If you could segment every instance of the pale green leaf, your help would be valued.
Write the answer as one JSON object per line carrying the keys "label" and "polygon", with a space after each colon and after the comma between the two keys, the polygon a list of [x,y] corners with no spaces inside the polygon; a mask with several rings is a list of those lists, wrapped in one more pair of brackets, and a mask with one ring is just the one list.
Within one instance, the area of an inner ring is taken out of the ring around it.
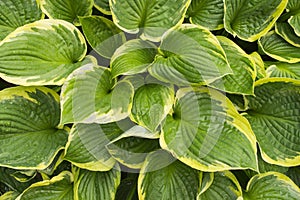
{"label": "pale green leaf", "polygon": [[108,15],[112,15],[111,14],[109,2],[109,0],[94,0],[94,5],[98,10],[104,14]]}
{"label": "pale green leaf", "polygon": [[287,42],[273,31],[271,31],[260,39],[258,43],[259,43],[259,45],[263,51],[265,53],[269,56],[277,60],[290,63],[295,63],[300,62],[300,47],[296,47]]}
{"label": "pale green leaf", "polygon": [[57,128],[60,118],[59,96],[52,90],[44,87],[24,87],[20,86],[1,90],[0,95],[0,166],[5,166],[17,169],[44,169],[50,164],[59,150],[63,149],[67,141],[67,131],[62,129]]}
{"label": "pale green leaf", "polygon": [[191,0],[126,0],[110,0],[111,11],[114,23],[126,32],[131,33],[139,33],[143,39],[147,39],[153,41],[159,41],[161,36],[165,31],[182,23],[187,9],[189,5]]}
{"label": "pale green leaf", "polygon": [[113,77],[116,77],[120,75],[130,75],[144,72],[146,71],[148,66],[153,62],[157,52],[157,48],[154,44],[147,41],[144,41],[140,39],[135,39],[127,42],[117,49],[115,53],[112,57],[110,67],[111,65],[112,73]]}
{"label": "pale green leaf", "polygon": [[254,91],[254,83],[256,76],[256,72],[255,63],[251,56],[247,54],[236,44],[228,38],[221,36],[217,36],[218,39],[225,52],[228,62],[234,74],[230,74],[223,77],[208,85],[213,87],[229,93],[242,94],[246,94],[251,95]]}
{"label": "pale green leaf", "polygon": [[296,35],[293,28],[286,22],[277,22],[275,26],[275,30],[278,35],[279,35],[289,43],[293,45],[293,46],[300,47],[300,37]]}
{"label": "pale green leaf", "polygon": [[256,136],[262,154],[262,158],[269,163],[284,166],[296,166],[300,164],[300,128],[300,82],[292,79],[284,78],[269,78],[267,79],[262,79],[256,82],[255,91],[255,96],[247,96],[248,104],[247,117]]}
{"label": "pale green leaf", "polygon": [[247,41],[252,42],[258,39],[262,36],[266,34],[273,26],[276,21],[284,10],[287,4],[288,0],[271,0],[273,1],[265,0],[225,0],[225,10],[224,25],[226,30],[234,36],[238,36],[239,38]]}
{"label": "pale green leaf", "polygon": [[111,21],[103,17],[99,16],[89,16],[87,17],[80,17],[80,23],[82,24],[82,28],[88,42],[94,50],[102,56],[106,58],[110,58],[118,47],[120,47],[126,40],[124,33]]}
{"label": "pale green leaf", "polygon": [[94,172],[82,169],[76,167],[74,170],[74,199],[79,200],[114,200],[118,185],[120,184],[121,174],[120,168],[117,164],[114,168],[109,171],[105,172]]}
{"label": "pale green leaf", "polygon": [[198,187],[199,187],[199,172],[184,164],[179,161],[174,159],[168,152],[162,151],[158,151],[151,154],[149,154],[140,172],[138,183],[138,188],[139,200],[151,200],[155,199],[159,200],[182,199],[196,199]]}
{"label": "pale green leaf", "polygon": [[238,113],[232,103],[226,96],[215,90],[206,88],[186,88],[177,90],[176,101],[172,114],[168,115],[165,121],[162,125],[162,131],[160,141],[162,148],[169,151],[185,164],[202,171],[216,171],[232,169],[241,169],[250,168],[257,171],[256,148],[256,142],[255,137],[247,120]]}
{"label": "pale green leaf", "polygon": [[185,24],[176,29],[172,29],[165,33],[158,51],[159,52],[154,61],[150,66],[149,69],[150,74],[159,80],[166,82],[173,83],[177,85],[199,85],[204,83],[208,84],[225,75],[232,73],[232,71],[229,66],[226,59],[225,53],[216,37],[210,32],[208,30],[196,25]]}
{"label": "pale green leaf", "polygon": [[267,76],[265,68],[264,62],[261,57],[259,53],[258,52],[254,52],[250,54],[250,55],[255,63],[256,71],[256,79],[261,79],[266,77]]}
{"label": "pale green leaf", "polygon": [[192,0],[190,5],[187,11],[187,16],[188,16],[191,23],[199,25],[209,29],[210,30],[218,30],[224,27],[223,23],[224,11],[224,5],[223,0]]}
{"label": "pale green leaf", "polygon": [[80,25],[80,23],[78,17],[81,16],[88,16],[92,14],[92,9],[94,4],[94,0],[39,0],[40,2],[41,8],[44,13],[51,19],[61,19],[67,21],[76,25]]}
{"label": "pale green leaf", "polygon": [[294,63],[276,62],[266,62],[266,63],[268,66],[266,70],[267,73],[269,77],[282,77],[291,78],[295,79],[300,80],[300,63]]}
{"label": "pale green leaf", "polygon": [[20,27],[10,34],[2,41],[0,43],[0,77],[9,82],[20,85],[61,85],[65,79],[71,72],[82,64],[81,62],[85,56],[87,49],[84,37],[76,27],[69,23],[61,20],[55,20],[45,19]]}
{"label": "pale green leaf", "polygon": [[43,17],[41,10],[39,8],[36,0],[6,0],[4,1],[0,1],[0,41],[4,39],[8,34],[12,32],[17,28],[29,23],[39,20]]}
{"label": "pale green leaf", "polygon": [[244,199],[247,200],[298,200],[300,197],[300,190],[298,186],[290,179],[286,176],[280,173],[276,172],[266,172],[268,173],[259,174],[253,177],[252,177],[247,186],[247,190],[244,194]]}

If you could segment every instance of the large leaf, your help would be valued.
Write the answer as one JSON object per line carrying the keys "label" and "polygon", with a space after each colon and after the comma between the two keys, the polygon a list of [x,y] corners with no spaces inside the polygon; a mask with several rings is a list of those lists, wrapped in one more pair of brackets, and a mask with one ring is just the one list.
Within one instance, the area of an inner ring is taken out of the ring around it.
{"label": "large leaf", "polygon": [[296,35],[292,27],[286,22],[277,22],[275,28],[276,33],[279,35],[289,43],[293,45],[293,46],[300,47],[300,37]]}
{"label": "large leaf", "polygon": [[6,36],[17,28],[24,25],[41,19],[42,17],[42,13],[37,4],[37,0],[6,0],[4,1],[0,1],[0,8],[1,6],[0,13],[0,41],[6,37]]}
{"label": "large leaf", "polygon": [[282,77],[291,78],[295,79],[300,80],[300,63],[294,63],[276,62],[267,62],[268,67],[266,71],[269,77]]}
{"label": "large leaf", "polygon": [[[237,179],[236,178],[230,171],[226,171],[222,172],[219,172],[213,173],[213,180],[209,187],[204,190],[200,192],[197,198],[199,200],[210,200],[215,199],[230,200],[237,199],[242,196],[242,190]],[[207,175],[203,174],[205,175],[203,176],[209,176]]]}
{"label": "large leaf", "polygon": [[78,29],[69,23],[61,20],[42,20],[20,27],[10,34],[2,41],[0,43],[0,77],[5,80],[12,83],[22,85],[61,85],[66,77],[75,69],[81,65],[81,61],[85,56],[87,49],[84,38]]}
{"label": "large leaf", "polygon": [[5,166],[18,169],[44,169],[51,163],[58,151],[62,149],[67,141],[67,133],[65,130],[56,128],[60,118],[59,97],[53,90],[42,87],[20,87],[9,88],[1,91],[0,96],[0,166]]}
{"label": "large leaf", "polygon": [[224,5],[223,0],[192,0],[191,4],[188,9],[187,11],[187,15],[189,19],[192,24],[196,24],[207,28],[210,30],[217,30],[223,28],[224,7]]}
{"label": "large leaf", "polygon": [[49,200],[56,199],[71,200],[75,199],[72,197],[74,196],[73,191],[73,176],[70,172],[66,171],[65,171],[60,174],[59,175],[54,177],[50,180],[46,180],[41,182],[38,182],[33,184],[22,193],[16,200]]}
{"label": "large leaf", "polygon": [[147,157],[145,162],[140,172],[138,183],[138,188],[139,200],[150,200],[157,199],[161,200],[178,199],[196,199],[197,192],[199,185],[199,172],[180,162],[176,160],[168,153],[164,151],[158,151],[151,154]]}
{"label": "large leaf", "polygon": [[172,152],[179,160],[192,167],[202,171],[216,171],[232,169],[240,169],[249,168],[257,170],[256,145],[255,137],[247,120],[238,113],[229,99],[222,94],[212,89],[205,88],[191,89],[193,88],[178,89],[176,100],[172,114],[168,115],[162,126],[162,131],[160,141],[162,148]]}
{"label": "large leaf", "polygon": [[139,39],[135,39],[127,42],[119,48],[116,51],[111,60],[111,64],[112,73],[113,77],[116,77],[122,74],[123,75],[130,75],[144,72],[146,71],[148,66],[154,61],[154,57],[156,56],[157,50],[156,46],[152,43]]}
{"label": "large leaf", "polygon": [[217,36],[218,39],[225,52],[227,59],[232,70],[233,70],[233,74],[230,74],[223,77],[210,84],[210,86],[220,89],[229,93],[246,94],[253,94],[254,90],[254,83],[256,76],[256,72],[255,63],[252,58],[252,57],[247,54],[236,44],[228,38],[221,36]]}
{"label": "large leaf", "polygon": [[260,38],[259,42],[259,45],[263,51],[265,53],[269,56],[277,60],[285,62],[292,63],[300,62],[300,48],[292,45],[286,41],[281,37],[274,32],[276,31],[272,31]]}
{"label": "large leaf", "polygon": [[288,11],[288,15],[291,17],[288,20],[289,24],[293,27],[296,34],[300,37],[300,2],[297,0],[289,0],[287,5],[286,10]]}
{"label": "large leaf", "polygon": [[168,87],[164,85],[156,84],[147,84],[142,86],[136,91],[134,95],[133,104],[131,112],[131,119],[138,124],[148,129],[154,133],[161,122],[171,110],[174,100],[174,90],[172,87]]}
{"label": "large leaf", "polygon": [[142,166],[148,153],[152,152],[160,148],[158,139],[159,137],[158,133],[153,133],[146,129],[140,126],[134,126],[112,141],[105,146],[113,158],[114,158],[119,162],[124,165],[131,168],[136,169],[140,169]]}
{"label": "large leaf", "polygon": [[152,41],[159,41],[163,33],[170,28],[182,23],[184,18],[185,13],[190,3],[190,0],[110,0],[110,4],[112,13],[113,20],[120,28],[126,32],[131,33],[140,33],[142,38],[151,40]]}
{"label": "large leaf", "polygon": [[258,39],[269,31],[284,10],[287,4],[288,0],[275,0],[271,1],[267,0],[225,0],[225,10],[224,25],[226,30],[234,36],[237,36],[242,39],[248,41],[252,42]]}
{"label": "large leaf", "polygon": [[261,151],[263,159],[269,163],[284,166],[295,166],[300,164],[300,128],[299,130],[300,124],[300,81],[286,78],[271,78],[267,79],[262,79],[256,82],[255,93],[255,97],[251,96],[247,97],[249,103],[246,117],[247,117],[257,138]]}
{"label": "large leaf", "polygon": [[77,122],[75,123],[108,123],[118,121],[128,117],[131,109],[134,90],[133,86],[127,81],[120,81],[116,84],[116,80],[111,77],[110,69],[98,66],[94,64],[88,64],[74,71],[68,78],[62,89],[61,97],[62,115],[61,124]]}
{"label": "large leaf", "polygon": [[121,175],[120,169],[117,164],[115,168],[109,171],[105,172],[94,172],[78,168],[74,168],[74,192],[75,194],[74,199],[79,200],[107,200],[114,199],[116,194],[117,188],[120,183]]}
{"label": "large leaf", "polygon": [[86,17],[81,17],[80,20],[84,34],[85,35],[88,42],[96,52],[100,54],[102,56],[108,58],[110,58],[118,47],[122,45],[126,40],[124,33],[111,21],[103,17],[99,16],[90,16]]}
{"label": "large leaf", "polygon": [[94,5],[98,10],[107,15],[110,15],[111,13],[110,9],[109,0],[94,0]]}
{"label": "large leaf", "polygon": [[197,85],[212,82],[221,77],[232,72],[227,62],[225,54],[216,37],[210,32],[208,30],[196,25],[184,24],[179,28],[171,30],[164,34],[161,44],[159,48],[159,53],[156,57],[154,62],[150,65],[149,70],[150,74],[159,80],[172,83],[179,85]]}
{"label": "large leaf", "polygon": [[119,123],[113,123],[100,125],[98,124],[75,124],[71,130],[69,137],[69,140],[66,146],[65,155],[65,159],[71,162],[76,166],[86,169],[94,171],[106,171],[111,169],[114,165],[115,161],[108,152],[105,147],[109,142],[123,133],[123,127],[119,126],[121,122]]}
{"label": "large leaf", "polygon": [[78,17],[81,16],[87,16],[92,14],[93,3],[94,4],[93,0],[39,0],[40,2],[41,8],[44,13],[51,19],[61,19],[67,21],[76,25],[80,25],[80,23]]}
{"label": "large leaf", "polygon": [[253,177],[252,177],[247,186],[247,190],[244,194],[244,196],[243,196],[245,200],[277,200],[298,200],[300,197],[300,190],[299,188],[294,182],[284,175],[280,173],[276,172],[266,172],[268,173],[259,174]]}

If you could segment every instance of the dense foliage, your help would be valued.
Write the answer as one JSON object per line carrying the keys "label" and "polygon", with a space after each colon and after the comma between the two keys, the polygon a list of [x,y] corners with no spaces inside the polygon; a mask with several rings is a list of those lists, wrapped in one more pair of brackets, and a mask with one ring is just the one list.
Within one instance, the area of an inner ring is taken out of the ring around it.
{"label": "dense foliage", "polygon": [[203,200],[235,199],[256,200],[262,199],[287,200],[300,200],[300,0],[63,0],[0,0],[0,200],[64,199],[69,200]]}

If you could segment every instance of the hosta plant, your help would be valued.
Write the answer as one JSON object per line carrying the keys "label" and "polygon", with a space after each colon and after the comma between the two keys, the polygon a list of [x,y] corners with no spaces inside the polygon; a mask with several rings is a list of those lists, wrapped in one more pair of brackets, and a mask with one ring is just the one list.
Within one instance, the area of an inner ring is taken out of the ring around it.
{"label": "hosta plant", "polygon": [[300,0],[86,0],[0,0],[0,200],[33,200],[37,199],[92,200],[230,200],[236,199],[255,200],[300,200]]}

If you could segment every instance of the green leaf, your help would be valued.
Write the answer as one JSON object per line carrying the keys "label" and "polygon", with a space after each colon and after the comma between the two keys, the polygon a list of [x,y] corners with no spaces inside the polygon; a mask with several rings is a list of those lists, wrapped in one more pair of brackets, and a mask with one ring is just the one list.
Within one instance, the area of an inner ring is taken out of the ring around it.
{"label": "green leaf", "polygon": [[171,110],[174,100],[174,87],[168,87],[164,85],[154,84],[147,84],[142,86],[135,92],[133,100],[133,104],[130,117],[133,121],[142,126],[148,129],[153,132],[155,132],[161,122]]}
{"label": "green leaf", "polygon": [[78,168],[74,168],[74,192],[75,194],[74,199],[79,200],[103,200],[114,199],[116,194],[117,188],[120,183],[121,175],[120,169],[117,164],[116,167],[106,172],[94,172]]}
{"label": "green leaf", "polygon": [[198,187],[199,187],[199,172],[180,162],[176,160],[168,153],[164,151],[158,151],[151,154],[149,154],[140,172],[138,183],[138,188],[139,200],[151,200],[155,199],[164,200],[174,199],[175,194],[177,199],[196,199]]}
{"label": "green leaf", "polygon": [[251,95],[254,91],[254,83],[256,76],[256,72],[255,63],[252,58],[252,57],[247,54],[236,44],[228,38],[221,36],[217,36],[218,39],[225,52],[228,62],[234,74],[230,74],[223,77],[208,85],[213,87],[224,91],[229,93],[242,94],[246,94]]}
{"label": "green leaf", "polygon": [[300,47],[300,37],[296,35],[293,28],[286,22],[277,22],[275,26],[275,32],[279,35],[289,43],[294,46],[299,47]]}
{"label": "green leaf", "polygon": [[252,42],[258,39],[262,36],[266,34],[273,26],[276,21],[284,10],[287,4],[288,0],[274,0],[270,2],[269,0],[239,0],[235,1],[229,0],[224,0],[225,8],[224,25],[226,30],[234,36],[238,36],[240,39]]}
{"label": "green leaf", "polygon": [[289,0],[287,5],[286,10],[287,10],[290,17],[288,20],[288,22],[293,28],[296,34],[300,37],[300,2],[297,0]]}
{"label": "green leaf", "polygon": [[69,137],[69,140],[66,146],[65,155],[65,159],[69,161],[74,165],[84,169],[87,169],[93,171],[105,171],[110,170],[114,166],[116,162],[105,148],[105,147],[109,142],[123,133],[123,128],[125,127],[120,127],[122,122],[118,123],[101,124],[75,124],[71,130]]}
{"label": "green leaf", "polygon": [[61,19],[67,21],[76,25],[80,25],[80,23],[78,17],[81,16],[88,16],[92,14],[92,10],[94,2],[93,0],[39,0],[40,2],[41,8],[44,13],[51,19]]}
{"label": "green leaf", "polygon": [[118,121],[128,117],[131,109],[134,89],[130,82],[126,81],[120,81],[116,84],[116,79],[113,79],[111,75],[110,69],[98,66],[94,64],[88,64],[74,71],[68,78],[62,89],[61,97],[62,115],[61,124],[72,123],[98,123],[103,124]]}
{"label": "green leaf", "polygon": [[253,177],[252,177],[247,186],[247,190],[244,194],[244,199],[247,200],[288,200],[286,199],[293,200],[298,200],[300,197],[300,190],[298,186],[291,180],[286,176],[280,173],[276,172],[266,172],[268,173],[259,174]]}
{"label": "green leaf", "polygon": [[218,30],[223,28],[224,27],[223,23],[224,11],[224,5],[223,0],[192,0],[190,5],[187,11],[187,15],[189,19],[192,24],[196,24],[204,27],[210,30]]}
{"label": "green leaf", "polygon": [[300,164],[300,139],[298,136],[300,133],[299,125],[300,127],[300,81],[286,78],[269,78],[267,79],[262,79],[256,82],[255,87],[255,97],[251,96],[247,97],[249,104],[246,116],[250,123],[254,133],[255,133],[262,155],[262,157],[266,162],[282,166],[295,166]]}
{"label": "green leaf", "polygon": [[138,178],[136,173],[132,174],[127,173],[127,177],[122,179],[117,191],[116,195],[115,200],[140,200],[138,199],[137,186],[137,178]]}
{"label": "green leaf", "polygon": [[109,2],[109,0],[94,0],[94,5],[98,10],[104,14],[108,15],[112,15],[111,14]]}
{"label": "green leaf", "polygon": [[73,191],[73,176],[70,172],[66,171],[63,172],[57,176],[53,177],[51,180],[47,180],[39,182],[33,184],[22,193],[16,200],[49,200],[56,199],[71,200],[75,199],[72,197],[74,196]]}
{"label": "green leaf", "polygon": [[298,166],[296,167],[289,167],[287,172],[285,174],[292,179],[297,186],[300,187],[300,167]]}
{"label": "green leaf", "polygon": [[300,63],[294,63],[276,62],[267,62],[268,67],[266,71],[269,77],[282,77],[291,78],[295,79],[300,80]]}
{"label": "green leaf", "polygon": [[88,42],[94,50],[102,56],[106,58],[110,58],[118,47],[119,47],[126,41],[125,34],[111,21],[103,17],[99,16],[90,16],[86,17],[79,17],[81,25],[82,23],[82,28],[85,36]]}
{"label": "green leaf", "polygon": [[159,41],[161,36],[165,31],[182,23],[187,9],[189,5],[191,0],[154,0],[156,1],[148,0],[110,0],[110,3],[113,20],[116,25],[126,32],[131,33],[139,33],[143,39],[147,39],[151,41]]}
{"label": "green leaf", "polygon": [[168,115],[165,121],[162,125],[162,131],[160,141],[162,148],[169,151],[184,163],[198,170],[212,172],[233,169],[242,169],[249,168],[257,170],[256,145],[255,137],[247,120],[238,113],[229,99],[218,91],[206,88],[186,88],[177,90],[176,101],[174,106],[172,115]]}
{"label": "green leaf", "polygon": [[160,148],[159,143],[157,139],[159,137],[158,133],[151,133],[146,129],[140,126],[134,126],[112,141],[105,146],[108,151],[117,161],[126,166],[135,169],[140,169],[142,166],[148,153],[152,152]]}
{"label": "green leaf", "polygon": [[24,87],[20,86],[1,90],[0,95],[0,165],[17,169],[44,169],[50,164],[59,150],[63,149],[67,141],[67,130],[59,129],[57,127],[60,118],[59,97],[53,90],[43,87]]}
{"label": "green leaf", "polygon": [[208,84],[225,75],[232,73],[232,71],[229,66],[226,59],[225,53],[217,39],[213,34],[206,29],[196,25],[185,24],[176,29],[172,29],[165,33],[158,51],[160,52],[156,57],[154,62],[150,65],[149,70],[150,74],[159,80],[166,82],[173,83],[177,85],[197,85],[205,83]]}
{"label": "green leaf", "polygon": [[19,195],[19,193],[14,191],[10,191],[8,192],[7,192],[4,194],[0,196],[0,200],[15,200]]}
{"label": "green leaf", "polygon": [[17,28],[29,23],[39,20],[43,17],[41,10],[39,8],[36,0],[6,0],[0,2],[1,11],[0,12],[0,41],[4,39],[8,34],[12,32]]}
{"label": "green leaf", "polygon": [[130,75],[140,73],[142,73],[146,71],[148,66],[153,62],[157,52],[157,48],[154,44],[147,41],[144,41],[140,39],[134,39],[127,42],[117,49],[115,53],[112,57],[110,67],[111,65],[112,73],[113,77],[116,77],[120,75]]}
{"label": "green leaf", "polygon": [[199,200],[210,200],[215,199],[230,200],[237,199],[242,196],[242,190],[237,179],[236,178],[230,171],[222,171],[224,172],[219,172],[213,173],[213,180],[211,184],[205,191],[201,192],[200,193],[197,198]]}
{"label": "green leaf", "polygon": [[61,85],[66,77],[75,69],[81,65],[81,61],[85,56],[87,49],[84,38],[78,29],[70,23],[60,20],[48,20],[42,20],[20,27],[10,34],[2,41],[0,43],[0,77],[8,82],[21,85]]}
{"label": "green leaf", "polygon": [[255,63],[256,71],[256,75],[257,75],[256,79],[261,79],[266,77],[267,76],[265,68],[264,62],[261,57],[259,53],[258,52],[254,52],[249,55],[253,58],[252,59]]}
{"label": "green leaf", "polygon": [[259,39],[258,43],[259,45],[263,51],[265,53],[269,56],[277,60],[290,63],[295,63],[300,62],[300,48],[294,46],[287,42],[273,31],[270,32]]}

